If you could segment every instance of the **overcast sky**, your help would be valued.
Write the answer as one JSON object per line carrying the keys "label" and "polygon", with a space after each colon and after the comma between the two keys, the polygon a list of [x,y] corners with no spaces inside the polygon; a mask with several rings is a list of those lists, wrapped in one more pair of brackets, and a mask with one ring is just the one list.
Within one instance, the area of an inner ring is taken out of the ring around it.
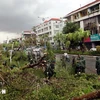
{"label": "overcast sky", "polygon": [[[70,12],[80,7],[80,6],[84,6],[84,5],[93,1],[95,0],[0,0],[0,42],[8,38],[14,37],[14,36],[16,37],[17,36],[13,34],[20,33],[25,30],[31,30],[32,26],[36,25],[42,22],[42,17],[46,18],[47,17],[51,18],[58,17],[56,18],[63,17]],[[38,18],[39,17],[41,18]]]}

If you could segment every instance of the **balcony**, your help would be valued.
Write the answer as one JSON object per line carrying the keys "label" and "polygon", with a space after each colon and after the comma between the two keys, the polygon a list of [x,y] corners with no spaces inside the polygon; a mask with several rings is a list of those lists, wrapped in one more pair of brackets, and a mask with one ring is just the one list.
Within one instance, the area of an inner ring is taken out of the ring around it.
{"label": "balcony", "polygon": [[97,10],[93,10],[93,11],[88,13],[88,15],[90,15],[96,13],[100,11],[100,9],[95,9]]}
{"label": "balcony", "polygon": [[93,12],[83,17],[81,17],[78,19],[74,19],[73,23],[74,22],[81,21],[82,20],[90,18],[95,16],[100,15],[100,10],[98,11],[94,11],[94,14]]}

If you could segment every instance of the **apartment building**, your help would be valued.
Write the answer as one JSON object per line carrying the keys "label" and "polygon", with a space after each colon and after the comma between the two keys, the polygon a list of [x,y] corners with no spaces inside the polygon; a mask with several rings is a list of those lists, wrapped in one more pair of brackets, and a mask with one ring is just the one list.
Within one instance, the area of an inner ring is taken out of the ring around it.
{"label": "apartment building", "polygon": [[31,31],[23,31],[22,34],[24,38],[35,37],[36,37],[36,36],[35,32]]}
{"label": "apartment building", "polygon": [[96,0],[92,2],[71,12],[64,17],[70,22],[74,22],[79,24],[81,26],[79,27],[85,30],[90,30],[91,34],[89,38],[88,36],[88,38],[84,40],[84,42],[87,46],[89,48],[94,47],[98,45],[100,45],[100,0]]}
{"label": "apartment building", "polygon": [[49,39],[50,43],[54,43],[54,39],[53,38],[57,33],[62,32],[62,30],[65,24],[65,21],[61,20],[63,19],[56,18],[52,18],[49,20],[47,20],[40,24],[41,25],[35,26],[35,29],[37,37],[38,42],[40,42],[40,37],[46,34],[47,34],[48,38],[48,41]]}

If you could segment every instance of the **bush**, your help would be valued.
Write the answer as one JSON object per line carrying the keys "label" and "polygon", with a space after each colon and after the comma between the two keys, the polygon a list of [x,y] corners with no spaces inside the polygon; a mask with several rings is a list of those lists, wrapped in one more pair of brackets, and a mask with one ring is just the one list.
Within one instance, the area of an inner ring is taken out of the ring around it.
{"label": "bush", "polygon": [[95,56],[99,56],[100,54],[100,52],[98,51],[90,51],[90,55]]}
{"label": "bush", "polygon": [[68,51],[64,50],[66,51],[62,50],[54,50],[54,53],[62,54]]}
{"label": "bush", "polygon": [[85,55],[98,56],[100,55],[100,51],[84,51],[86,52],[78,51],[74,50],[69,52],[70,51],[65,50],[67,51],[58,50],[54,50],[54,53],[61,54],[65,53],[66,52],[69,54],[74,54],[78,55],[76,54]]}
{"label": "bush", "polygon": [[100,53],[100,46],[96,46],[97,51]]}
{"label": "bush", "polygon": [[56,69],[56,78],[52,77],[50,81],[47,83],[44,82],[44,75],[42,70],[40,69],[31,69],[33,68],[22,70],[21,72],[19,69],[13,70],[10,71],[5,73],[4,78],[6,82],[6,83],[2,88],[6,89],[7,91],[7,93],[3,95],[1,93],[0,96],[0,100],[70,100],[74,97],[89,93],[94,91],[100,89],[100,81],[96,78],[98,78],[97,75],[92,75],[82,74],[79,76],[70,75],[70,74],[67,69],[63,68],[58,64],[57,68]]}

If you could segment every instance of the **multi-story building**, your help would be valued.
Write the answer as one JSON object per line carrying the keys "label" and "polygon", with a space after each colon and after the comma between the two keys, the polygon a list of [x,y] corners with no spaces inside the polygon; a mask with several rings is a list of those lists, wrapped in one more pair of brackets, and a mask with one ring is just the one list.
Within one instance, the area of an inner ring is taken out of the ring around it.
{"label": "multi-story building", "polygon": [[62,20],[58,18],[52,18],[49,20],[47,20],[40,24],[41,25],[35,26],[35,28],[36,34],[38,38],[38,41],[40,41],[40,37],[44,35],[44,34],[48,34],[47,35],[49,38],[50,43],[54,43],[54,41],[53,37],[58,33],[62,32],[62,30],[65,24],[65,21]]}
{"label": "multi-story building", "polygon": [[64,17],[70,22],[74,22],[79,24],[81,26],[79,27],[85,30],[90,30],[91,34],[90,37],[89,37],[86,39],[84,41],[88,48],[94,47],[98,45],[100,45],[100,0],[96,0],[92,2],[71,12]]}
{"label": "multi-story building", "polygon": [[31,31],[23,31],[22,34],[24,38],[35,37],[36,37],[36,36],[35,32]]}

